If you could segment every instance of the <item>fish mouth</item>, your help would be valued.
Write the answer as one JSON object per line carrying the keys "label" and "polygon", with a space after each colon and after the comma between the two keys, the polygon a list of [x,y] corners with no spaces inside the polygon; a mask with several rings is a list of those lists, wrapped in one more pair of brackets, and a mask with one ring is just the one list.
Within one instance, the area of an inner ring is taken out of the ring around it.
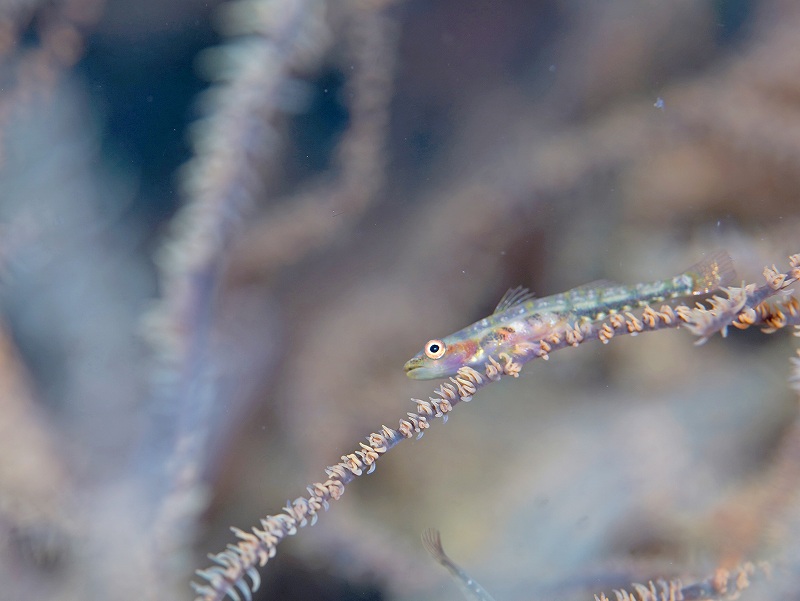
{"label": "fish mouth", "polygon": [[409,374],[420,367],[419,362],[414,359],[411,359],[405,363],[403,368],[406,373]]}
{"label": "fish mouth", "polygon": [[406,362],[403,368],[406,374],[409,378],[416,379],[426,379],[425,372],[427,371],[421,363],[423,363],[417,358],[413,358]]}
{"label": "fish mouth", "polygon": [[424,359],[416,357],[405,363],[404,370],[408,377],[415,380],[429,380],[445,376],[446,374],[442,373],[440,367],[436,366],[426,365]]}

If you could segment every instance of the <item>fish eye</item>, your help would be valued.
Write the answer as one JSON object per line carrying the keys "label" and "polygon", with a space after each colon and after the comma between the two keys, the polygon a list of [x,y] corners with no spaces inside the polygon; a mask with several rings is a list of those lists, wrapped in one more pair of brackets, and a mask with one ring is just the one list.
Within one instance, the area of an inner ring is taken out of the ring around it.
{"label": "fish eye", "polygon": [[428,342],[425,346],[424,352],[428,358],[436,360],[440,358],[444,355],[446,350],[446,346],[442,340],[434,339]]}

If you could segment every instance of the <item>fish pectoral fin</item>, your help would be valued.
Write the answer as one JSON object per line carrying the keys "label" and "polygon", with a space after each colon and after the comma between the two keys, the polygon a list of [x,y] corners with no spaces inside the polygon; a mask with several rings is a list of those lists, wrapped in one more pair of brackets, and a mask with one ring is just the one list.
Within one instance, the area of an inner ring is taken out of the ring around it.
{"label": "fish pectoral fin", "polygon": [[726,251],[720,250],[710,254],[709,256],[687,269],[684,273],[692,279],[693,289],[691,294],[704,294],[719,288],[732,285],[736,279],[736,271],[732,259]]}
{"label": "fish pectoral fin", "polygon": [[517,286],[517,287],[509,289],[500,300],[492,314],[496,314],[501,313],[515,306],[536,298],[534,294],[528,288],[521,286]]}

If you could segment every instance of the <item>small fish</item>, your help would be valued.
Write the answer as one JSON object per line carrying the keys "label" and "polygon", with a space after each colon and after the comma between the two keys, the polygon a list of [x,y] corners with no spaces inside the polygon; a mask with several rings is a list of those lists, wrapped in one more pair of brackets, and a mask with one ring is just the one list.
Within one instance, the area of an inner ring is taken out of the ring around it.
{"label": "small fish", "polygon": [[434,529],[426,529],[422,535],[422,539],[423,545],[428,552],[437,562],[448,570],[453,576],[467,599],[473,599],[479,601],[494,601],[493,597],[477,582],[473,579],[463,570],[447,556],[443,548],[439,531]]}
{"label": "small fish", "polygon": [[404,369],[408,376],[414,379],[430,379],[451,376],[464,366],[479,368],[491,357],[496,357],[501,353],[512,355],[523,355],[557,328],[604,319],[610,314],[667,300],[706,294],[733,283],[736,274],[731,260],[726,252],[718,251],[681,274],[669,279],[626,286],[604,281],[594,282],[559,294],[537,299],[524,287],[510,289],[500,301],[493,314],[447,337],[428,341],[423,349],[405,364]]}

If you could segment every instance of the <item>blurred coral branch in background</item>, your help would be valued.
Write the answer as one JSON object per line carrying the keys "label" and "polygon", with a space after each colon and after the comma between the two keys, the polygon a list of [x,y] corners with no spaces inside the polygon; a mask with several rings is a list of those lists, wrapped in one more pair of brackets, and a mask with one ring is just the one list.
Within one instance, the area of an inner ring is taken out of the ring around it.
{"label": "blurred coral branch in background", "polygon": [[[673,272],[715,248],[729,249],[744,283],[756,281],[763,267],[796,251],[800,224],[800,6],[783,0],[573,3],[561,1],[271,0],[205,1],[16,0],[0,6],[0,252],[3,322],[0,334],[0,599],[190,599],[191,570],[230,541],[229,524],[251,524],[319,478],[319,471],[429,388],[406,378],[401,366],[424,341],[451,332],[487,314],[505,289],[523,283],[542,297],[604,276],[635,283]],[[783,331],[797,320],[795,297],[779,296],[758,305],[741,289],[701,314],[685,313],[690,331],[705,339],[738,314],[727,338],[693,348],[685,331],[584,346],[526,368],[515,382],[493,386],[435,436],[407,443],[308,533],[286,542],[263,575],[258,599],[455,599],[457,593],[418,543],[420,531],[432,525],[496,599],[579,598],[638,582],[696,578],[752,560],[770,559],[777,576],[765,585],[769,595],[797,589],[798,400],[786,387],[793,342]],[[749,324],[779,330],[764,337]]]}

